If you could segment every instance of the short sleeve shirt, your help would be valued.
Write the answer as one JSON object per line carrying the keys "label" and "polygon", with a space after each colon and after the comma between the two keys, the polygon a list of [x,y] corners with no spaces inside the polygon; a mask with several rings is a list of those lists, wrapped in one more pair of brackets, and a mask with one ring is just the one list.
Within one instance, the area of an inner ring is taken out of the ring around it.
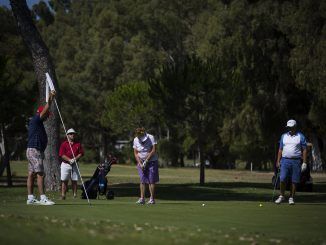
{"label": "short sleeve shirt", "polygon": [[[72,155],[71,149],[72,147],[73,152],[75,157],[80,154],[83,155],[84,153],[84,151],[82,147],[81,143],[77,142],[73,142],[71,145],[71,147],[70,149],[69,142],[66,140],[61,144],[59,152],[59,156],[62,157],[64,155],[71,159],[73,158],[73,153]],[[66,162],[65,160],[62,161]]]}
{"label": "short sleeve shirt", "polygon": [[[156,145],[157,143],[153,135],[147,133],[148,138],[144,141],[146,142],[139,142],[141,141],[137,138],[139,137],[135,137],[133,141],[133,147],[138,153],[138,157],[143,160],[145,160],[152,149],[153,145]],[[158,160],[158,156],[157,153],[154,153],[149,161],[154,161]]]}
{"label": "short sleeve shirt", "polygon": [[302,150],[306,148],[307,146],[306,140],[304,135],[302,133],[298,132],[292,136],[289,132],[284,134],[281,137],[280,143],[280,147],[279,147],[282,151],[282,157],[287,158],[301,158],[302,152]]}
{"label": "short sleeve shirt", "polygon": [[47,136],[42,119],[41,119],[39,114],[35,114],[31,119],[29,123],[28,130],[28,139],[27,148],[34,148],[42,152],[44,152],[46,148],[47,144],[48,141]]}

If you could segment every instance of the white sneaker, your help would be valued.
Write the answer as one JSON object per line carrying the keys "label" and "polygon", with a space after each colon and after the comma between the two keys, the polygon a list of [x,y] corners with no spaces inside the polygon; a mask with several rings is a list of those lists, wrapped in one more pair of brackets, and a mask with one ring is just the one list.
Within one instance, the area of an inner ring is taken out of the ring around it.
{"label": "white sneaker", "polygon": [[280,204],[281,202],[285,200],[285,199],[281,194],[275,202],[276,204]]}
{"label": "white sneaker", "polygon": [[40,202],[41,205],[54,205],[55,203],[47,198],[46,196],[45,198],[41,199]]}
{"label": "white sneaker", "polygon": [[291,196],[288,201],[289,203],[289,205],[294,205],[295,203],[293,198]]}
{"label": "white sneaker", "polygon": [[139,198],[139,200],[135,203],[137,204],[144,205],[145,203],[145,199],[141,198]]}
{"label": "white sneaker", "polygon": [[155,204],[155,200],[154,199],[150,199],[147,203],[149,205]]}
{"label": "white sneaker", "polygon": [[27,199],[27,205],[39,205],[40,203],[41,202],[34,198],[31,199]]}

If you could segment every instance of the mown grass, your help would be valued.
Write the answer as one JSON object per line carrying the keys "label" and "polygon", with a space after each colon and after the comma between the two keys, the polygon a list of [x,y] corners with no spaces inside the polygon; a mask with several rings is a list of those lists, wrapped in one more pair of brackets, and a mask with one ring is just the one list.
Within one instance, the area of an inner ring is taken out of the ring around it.
{"label": "mown grass", "polygon": [[[224,244],[228,243],[241,244],[325,244],[326,240],[325,228],[326,222],[326,174],[314,174],[314,193],[298,193],[295,206],[290,206],[286,203],[277,206],[271,202],[273,191],[271,184],[272,172],[258,172],[211,170],[206,171],[207,184],[203,186],[198,185],[199,169],[160,169],[160,183],[157,190],[157,204],[152,206],[140,206],[134,205],[138,195],[138,177],[134,166],[114,165],[108,176],[110,188],[115,192],[116,196],[114,200],[91,200],[92,206],[88,205],[86,200],[78,199],[72,199],[70,192],[66,201],[59,200],[59,192],[48,192],[49,196],[57,202],[55,206],[26,206],[26,199],[25,176],[26,162],[12,164],[16,187],[10,188],[0,187],[0,238],[1,244],[30,244],[34,242],[52,244],[155,244]],[[96,165],[80,165],[85,181],[93,172]]]}

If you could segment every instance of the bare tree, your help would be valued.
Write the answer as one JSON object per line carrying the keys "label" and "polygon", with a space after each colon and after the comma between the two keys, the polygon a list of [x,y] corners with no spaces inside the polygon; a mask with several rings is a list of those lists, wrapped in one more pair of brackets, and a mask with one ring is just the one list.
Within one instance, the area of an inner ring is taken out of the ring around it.
{"label": "bare tree", "polygon": [[[46,90],[45,73],[48,72],[52,78],[57,91],[57,98],[58,96],[58,89],[55,71],[48,49],[43,40],[34,23],[29,9],[25,0],[10,0],[11,7],[17,23],[19,31],[32,57],[33,64],[36,75],[40,97],[39,98],[39,102],[43,104],[46,98],[45,93]],[[46,190],[58,190],[60,186],[59,159],[58,155],[59,143],[59,117],[53,102],[50,109],[53,115],[45,122],[45,127],[48,137],[48,145],[45,152],[45,162],[44,166],[45,172],[45,186]]]}

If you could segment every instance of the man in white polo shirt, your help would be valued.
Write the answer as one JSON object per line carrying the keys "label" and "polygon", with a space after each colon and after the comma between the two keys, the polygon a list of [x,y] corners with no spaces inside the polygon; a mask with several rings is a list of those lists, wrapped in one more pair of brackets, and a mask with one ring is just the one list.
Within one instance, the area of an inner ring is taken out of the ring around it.
{"label": "man in white polo shirt", "polygon": [[[301,173],[307,169],[306,159],[307,161],[307,145],[305,137],[301,132],[297,132],[296,125],[296,121],[292,119],[287,122],[286,128],[287,127],[289,131],[281,136],[279,147],[278,156],[276,165],[279,169],[280,166],[280,190],[281,194],[275,202],[277,204],[279,204],[285,200],[286,177],[291,177],[292,183],[290,193],[289,202],[290,206],[294,204],[294,197],[296,189],[296,184],[300,182],[300,177]],[[303,162],[301,166],[301,161]]]}

